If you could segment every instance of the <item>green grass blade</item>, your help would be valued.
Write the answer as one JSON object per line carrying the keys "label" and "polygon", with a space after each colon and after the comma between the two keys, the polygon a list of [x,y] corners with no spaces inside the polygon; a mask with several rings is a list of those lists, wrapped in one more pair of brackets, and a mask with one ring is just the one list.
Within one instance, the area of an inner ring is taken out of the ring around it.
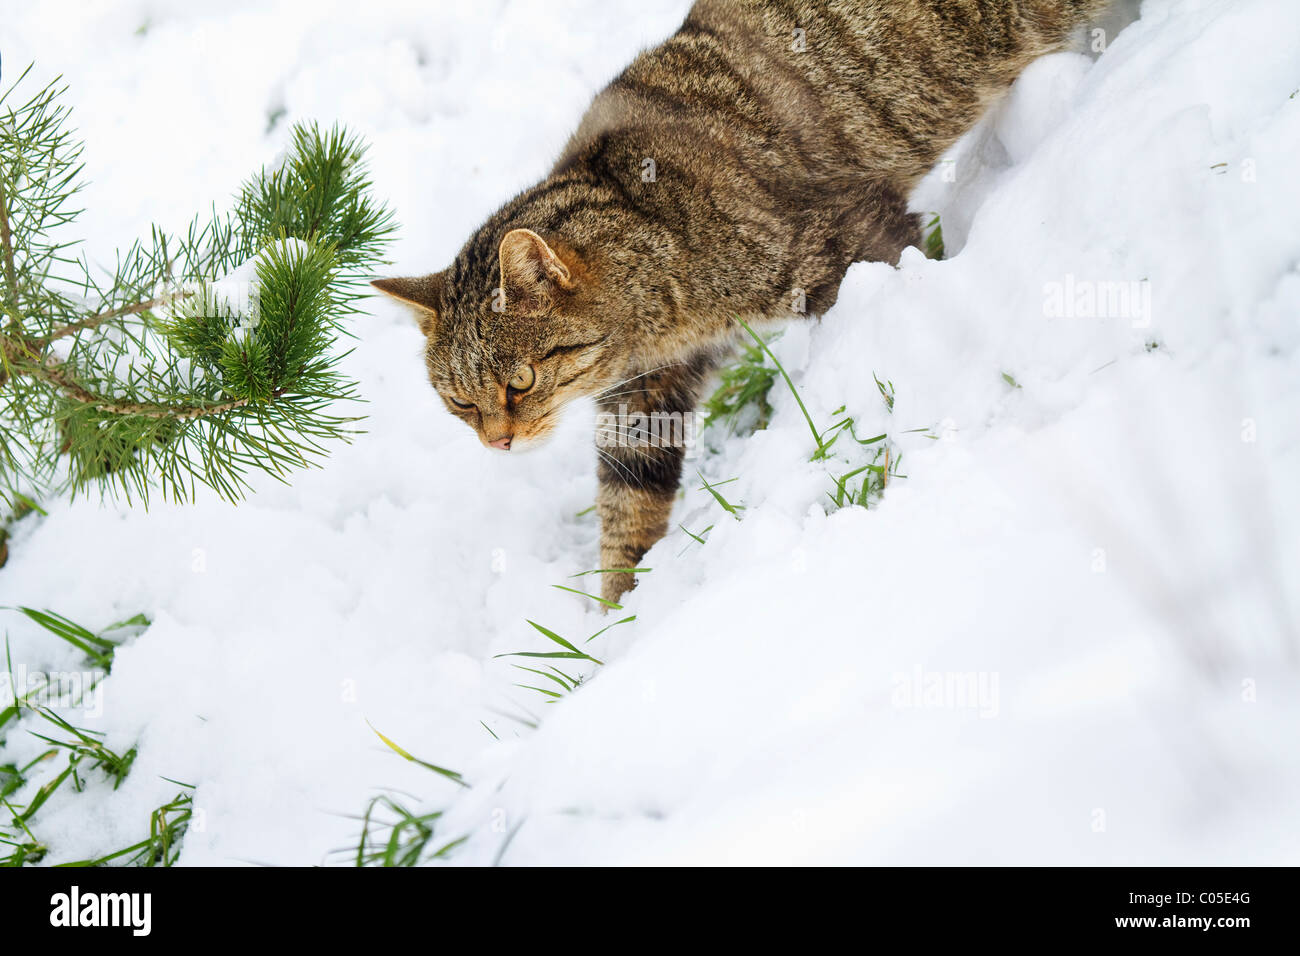
{"label": "green grass blade", "polygon": [[581,590],[553,583],[552,587],[588,598],[595,601],[608,608],[621,610],[623,606],[614,602],[595,595],[590,594]]}
{"label": "green grass blade", "polygon": [[367,720],[367,724],[374,733],[392,750],[407,760],[441,775],[463,787],[470,786],[458,772],[427,762],[415,757],[379,731]]}

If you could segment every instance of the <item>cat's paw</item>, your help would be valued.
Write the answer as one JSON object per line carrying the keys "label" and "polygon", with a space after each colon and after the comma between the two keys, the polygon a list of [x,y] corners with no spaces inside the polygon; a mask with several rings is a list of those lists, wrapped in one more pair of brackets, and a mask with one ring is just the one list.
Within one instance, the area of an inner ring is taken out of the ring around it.
{"label": "cat's paw", "polygon": [[[636,575],[629,573],[607,573],[602,576],[602,597],[604,601],[618,604],[623,595],[636,586]],[[603,605],[605,611],[610,610],[609,605]]]}

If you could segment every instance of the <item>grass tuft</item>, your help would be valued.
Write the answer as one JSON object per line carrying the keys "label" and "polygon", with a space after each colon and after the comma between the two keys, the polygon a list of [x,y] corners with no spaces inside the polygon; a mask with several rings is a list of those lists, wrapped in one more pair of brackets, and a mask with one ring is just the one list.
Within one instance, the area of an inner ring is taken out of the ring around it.
{"label": "grass tuft", "polygon": [[[10,676],[9,695],[13,703],[0,712],[0,727],[29,715],[44,723],[46,732],[28,731],[50,747],[21,767],[12,762],[0,764],[0,798],[9,818],[7,823],[0,822],[0,845],[10,848],[8,854],[0,857],[0,866],[20,866],[42,862],[50,848],[34,834],[34,817],[51,798],[70,784],[72,793],[85,793],[88,772],[102,773],[116,791],[132,769],[138,751],[135,747],[119,753],[105,744],[102,733],[79,727],[39,700],[56,687],[48,679],[39,686],[24,688],[22,694],[13,683],[12,657],[6,639],[6,661]],[[12,608],[54,636],[84,652],[86,663],[96,666],[91,680],[65,701],[63,686],[58,686],[60,708],[80,708],[86,694],[95,690],[111,669],[115,652],[125,639],[149,626],[149,619],[140,613],[95,632],[56,612],[21,606]],[[151,812],[148,838],[100,857],[61,864],[65,866],[172,866],[179,857],[181,842],[192,816],[192,785],[169,780],[183,788],[174,798]],[[22,803],[15,798],[43,775],[47,776]]]}
{"label": "grass tuft", "polygon": [[945,248],[942,227],[939,214],[935,214],[931,220],[926,224],[923,230],[923,251],[927,257],[933,260],[941,260],[945,258]]}
{"label": "grass tuft", "polygon": [[[749,325],[738,318],[740,324],[766,352],[790,390],[813,436],[815,447],[809,458],[810,462],[840,460],[854,467],[839,476],[832,475],[833,490],[826,493],[836,509],[851,504],[867,507],[882,495],[891,477],[902,477],[896,472],[902,456],[893,456],[887,432],[864,439],[857,436],[855,418],[846,414],[846,406],[841,406],[832,413],[834,421],[824,429],[818,429],[792,380],[780,362]],[[888,413],[894,413],[895,389],[891,380],[883,381],[873,372],[873,379]],[[843,454],[844,445],[832,454],[840,439],[847,434],[860,450],[871,455],[871,459],[859,465],[860,454]],[[738,512],[729,505],[706,481],[705,488],[735,517],[739,518]]]}
{"label": "grass tuft", "polygon": [[719,386],[703,406],[705,414],[702,429],[721,423],[726,425],[731,431],[750,434],[766,428],[770,421],[773,410],[768,400],[768,395],[778,373],[775,367],[767,362],[765,345],[746,345],[734,364],[721,371]]}
{"label": "grass tuft", "polygon": [[187,831],[192,818],[192,784],[179,784],[186,789],[180,792],[170,801],[152,811],[150,817],[150,833],[148,838],[125,848],[97,858],[59,864],[65,867],[97,867],[124,860],[118,865],[148,867],[162,866],[169,867],[175,864],[179,857],[182,839]]}
{"label": "grass tuft", "polygon": [[[357,847],[350,852],[357,867],[411,867],[436,860],[445,860],[468,839],[468,834],[439,844],[436,840],[438,822],[442,816],[441,810],[417,815],[391,796],[381,795],[371,799],[362,818],[362,830]],[[379,817],[380,812],[387,812],[387,818]]]}

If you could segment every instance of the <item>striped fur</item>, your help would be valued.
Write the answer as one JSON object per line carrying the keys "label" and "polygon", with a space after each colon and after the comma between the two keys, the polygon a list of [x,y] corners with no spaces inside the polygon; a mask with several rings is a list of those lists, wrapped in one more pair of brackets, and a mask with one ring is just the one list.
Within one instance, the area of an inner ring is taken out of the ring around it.
{"label": "striped fur", "polygon": [[[893,262],[920,236],[906,199],[918,181],[1032,59],[1063,46],[1072,30],[1106,6],[1098,0],[699,0],[676,35],[638,56],[595,100],[546,179],[507,202],[468,241],[447,269],[422,278],[378,280],[376,286],[414,306],[426,333],[428,376],[452,412],[473,426],[484,442],[523,447],[543,440],[569,400],[592,395],[603,408],[627,404],[642,411],[690,412],[734,336],[737,316],[753,321],[821,314],[832,306],[847,266],[861,260]],[[602,447],[599,464],[602,566],[631,567],[664,533],[682,467],[682,448]],[[612,601],[634,583],[630,574],[609,574],[603,592]],[[510,381],[533,383],[527,390],[511,389]]]}

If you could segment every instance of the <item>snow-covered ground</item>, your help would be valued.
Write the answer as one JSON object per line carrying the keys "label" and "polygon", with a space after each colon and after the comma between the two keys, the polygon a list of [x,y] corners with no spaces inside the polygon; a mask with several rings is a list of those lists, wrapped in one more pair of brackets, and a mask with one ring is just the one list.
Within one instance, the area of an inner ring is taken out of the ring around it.
{"label": "snow-covered ground", "polygon": [[[579,640],[609,622],[584,599],[554,588],[597,562],[590,420],[575,412],[551,447],[523,457],[492,454],[440,408],[424,379],[419,334],[403,312],[376,300],[345,367],[361,381],[368,433],[286,488],[266,479],[246,503],[134,509],[95,500],[49,503],[49,516],[21,522],[0,578],[0,603],[49,607],[94,627],[143,609],[156,623],[118,654],[98,715],[72,715],[140,756],[119,791],[92,778],[88,795],[61,791],[34,820],[52,863],[105,853],[144,838],[150,811],[192,781],[198,814],[180,856],[183,864],[315,864],[356,843],[356,815],[380,788],[402,791],[409,807],[445,810],[439,836],[468,838],[451,863],[1294,863],[1300,861],[1300,177],[1300,7],[1288,0],[1151,0],[1100,57],[1063,53],[1038,62],[923,186],[916,206],[943,213],[950,259],[854,266],[830,315],[787,332],[776,347],[819,425],[844,405],[863,436],[889,431],[903,462],[879,507],[825,511],[835,465],[808,463],[813,440],[791,394],[777,383],[772,426],[750,436],[705,435],[692,464],[746,508],[737,522],[691,479],[673,518],[707,543],[676,530],[649,554],[623,624],[585,646],[606,664],[566,700],[547,706],[500,653],[549,649],[527,618]],[[33,58],[43,79],[63,72],[86,149],[88,252],[105,259],[157,220],[176,227],[277,155],[294,120],[341,121],[370,140],[376,192],[399,213],[394,274],[440,269],[484,215],[546,170],[591,95],[637,50],[674,30],[686,3],[534,2],[70,2],[1,2],[5,83]],[[3,612],[16,667],[77,670],[78,655],[11,612]],[[417,756],[463,773],[468,790],[402,760],[372,734],[366,720]],[[43,745],[22,730],[9,732],[5,759],[28,760]],[[896,386],[890,414],[872,373]]]}

